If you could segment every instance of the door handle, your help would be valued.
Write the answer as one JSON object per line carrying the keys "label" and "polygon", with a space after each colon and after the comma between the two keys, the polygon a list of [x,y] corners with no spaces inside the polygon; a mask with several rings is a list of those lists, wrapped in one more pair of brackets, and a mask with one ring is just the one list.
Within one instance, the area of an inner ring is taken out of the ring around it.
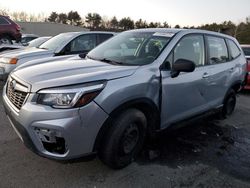
{"label": "door handle", "polygon": [[210,76],[209,73],[205,72],[202,77],[203,78],[208,78]]}

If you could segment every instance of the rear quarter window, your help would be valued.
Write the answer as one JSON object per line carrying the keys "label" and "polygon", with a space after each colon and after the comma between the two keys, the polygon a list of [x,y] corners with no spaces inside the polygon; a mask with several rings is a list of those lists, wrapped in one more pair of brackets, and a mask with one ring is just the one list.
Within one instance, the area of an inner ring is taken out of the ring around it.
{"label": "rear quarter window", "polygon": [[229,50],[230,50],[232,59],[234,59],[238,57],[241,53],[240,48],[239,50],[238,46],[235,44],[236,43],[231,40],[227,39]]}
{"label": "rear quarter window", "polygon": [[5,25],[10,24],[5,18],[1,17],[0,18],[0,25]]}

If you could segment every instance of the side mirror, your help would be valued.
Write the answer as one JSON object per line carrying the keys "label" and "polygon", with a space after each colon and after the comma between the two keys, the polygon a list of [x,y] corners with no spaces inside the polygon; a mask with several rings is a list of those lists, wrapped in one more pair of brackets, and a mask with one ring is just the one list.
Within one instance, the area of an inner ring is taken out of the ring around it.
{"label": "side mirror", "polygon": [[178,76],[180,72],[193,72],[195,69],[195,63],[192,61],[184,59],[178,59],[177,62],[176,60],[172,66],[171,77],[173,78]]}
{"label": "side mirror", "polygon": [[83,59],[86,57],[87,53],[88,52],[82,52],[84,53],[80,53],[79,56],[82,60]]}
{"label": "side mirror", "polygon": [[25,42],[20,43],[24,46],[28,46],[28,44],[29,43]]}

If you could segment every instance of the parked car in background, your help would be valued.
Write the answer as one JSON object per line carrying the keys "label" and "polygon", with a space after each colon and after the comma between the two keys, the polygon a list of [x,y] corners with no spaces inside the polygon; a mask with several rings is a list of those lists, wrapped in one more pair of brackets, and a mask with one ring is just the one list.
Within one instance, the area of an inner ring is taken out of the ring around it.
{"label": "parked car in background", "polygon": [[246,86],[245,84],[244,89],[248,89],[249,91],[250,87],[250,45],[241,45],[242,48],[246,57],[247,61],[247,72],[248,72],[246,80]]}
{"label": "parked car in background", "polygon": [[90,154],[97,153],[103,162],[113,168],[121,168],[131,163],[141,149],[146,137],[177,123],[200,115],[213,110],[219,110],[223,118],[233,114],[236,102],[236,94],[240,89],[246,73],[246,63],[245,58],[237,40],[227,35],[201,30],[149,29],[127,31],[119,34],[90,51],[84,60],[59,61],[51,63],[40,64],[24,68],[11,73],[3,90],[3,101],[8,119],[23,142],[39,155],[53,159],[64,160],[82,157]]}
{"label": "parked car in background", "polygon": [[21,42],[20,40],[21,45],[26,46],[27,46],[29,42],[39,37],[38,35],[32,34],[22,34]]}
{"label": "parked car in background", "polygon": [[114,32],[99,32],[73,32],[63,33],[53,37],[41,45],[37,48],[26,48],[25,50],[11,51],[0,56],[0,69],[3,69],[0,73],[0,79],[5,80],[10,72],[18,66],[24,63],[32,60],[50,57],[57,56],[64,56],[89,52],[92,49],[109,38],[114,36]]}
{"label": "parked car in background", "polygon": [[51,38],[50,36],[47,36],[43,37],[39,37],[27,43],[29,44],[27,46],[17,45],[1,45],[0,48],[0,57],[3,53],[4,52],[5,52],[9,50],[23,49],[27,47],[38,47],[45,42]]}
{"label": "parked car in background", "polygon": [[0,45],[3,44],[12,44],[12,40],[16,40],[14,41],[19,42],[21,41],[21,37],[22,35],[20,31],[21,30],[20,26],[13,21],[7,16],[4,16],[0,15]]}
{"label": "parked car in background", "polygon": [[42,36],[44,37],[39,37],[35,39],[33,39],[33,40],[28,42],[28,47],[36,47],[37,48],[47,41],[53,37],[51,36]]}
{"label": "parked car in background", "polygon": [[[56,62],[60,60],[60,61],[73,60],[80,60],[83,58],[79,57],[82,55],[78,55],[74,54],[72,55],[60,56],[56,56],[43,58],[32,60],[22,64],[14,69],[13,72],[18,70],[21,69],[31,66],[37,65],[40,64],[44,64]],[[85,53],[82,54],[85,56]]]}

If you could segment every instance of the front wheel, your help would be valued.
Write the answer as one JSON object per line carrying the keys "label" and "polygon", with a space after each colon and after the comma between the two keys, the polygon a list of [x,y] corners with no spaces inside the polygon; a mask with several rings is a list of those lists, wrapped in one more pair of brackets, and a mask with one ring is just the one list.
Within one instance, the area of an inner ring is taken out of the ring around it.
{"label": "front wheel", "polygon": [[234,90],[232,88],[227,94],[224,100],[222,111],[222,114],[223,118],[226,118],[231,115],[234,111],[236,104],[236,94]]}
{"label": "front wheel", "polygon": [[103,144],[99,152],[99,156],[102,161],[109,166],[115,169],[119,169],[124,167],[130,164],[136,156],[141,149],[145,138],[146,132],[147,121],[145,115],[140,111],[136,109],[128,109],[119,115],[113,122],[111,127],[106,134],[104,138]]}

